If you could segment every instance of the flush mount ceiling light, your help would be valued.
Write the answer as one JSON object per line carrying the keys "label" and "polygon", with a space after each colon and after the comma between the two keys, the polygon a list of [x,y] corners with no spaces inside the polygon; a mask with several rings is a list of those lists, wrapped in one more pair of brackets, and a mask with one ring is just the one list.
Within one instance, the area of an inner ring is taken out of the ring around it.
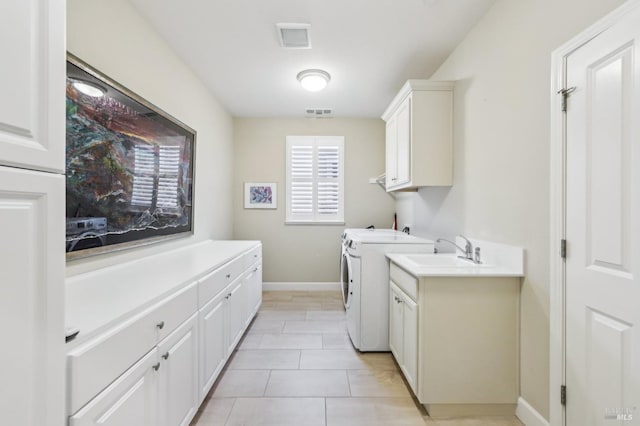
{"label": "flush mount ceiling light", "polygon": [[96,97],[101,97],[105,95],[106,91],[101,87],[96,84],[81,80],[77,80],[73,79],[72,82],[73,87],[80,92],[88,96],[98,98]]}
{"label": "flush mount ceiling light", "polygon": [[298,80],[304,89],[312,92],[316,92],[324,89],[330,81],[331,77],[329,73],[323,70],[317,69],[308,69],[300,72],[297,76]]}

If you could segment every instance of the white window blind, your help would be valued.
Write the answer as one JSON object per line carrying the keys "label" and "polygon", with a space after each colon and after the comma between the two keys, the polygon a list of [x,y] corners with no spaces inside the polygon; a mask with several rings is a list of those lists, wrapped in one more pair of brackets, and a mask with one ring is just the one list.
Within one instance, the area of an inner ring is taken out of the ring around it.
{"label": "white window blind", "polygon": [[287,136],[287,204],[286,219],[287,223],[344,223],[344,137],[330,136]]}
{"label": "white window blind", "polygon": [[154,208],[159,213],[176,213],[178,206],[178,189],[180,166],[180,146],[165,146],[143,145],[139,144],[134,146],[134,175],[131,205],[145,209]]}

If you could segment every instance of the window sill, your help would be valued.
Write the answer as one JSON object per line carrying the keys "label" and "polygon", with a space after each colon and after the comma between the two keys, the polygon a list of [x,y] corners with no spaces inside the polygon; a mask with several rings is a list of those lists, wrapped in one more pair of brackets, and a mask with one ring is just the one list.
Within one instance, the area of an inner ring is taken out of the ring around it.
{"label": "window sill", "polygon": [[346,222],[342,221],[285,221],[285,225],[319,225],[324,226],[322,225],[331,226],[344,226]]}

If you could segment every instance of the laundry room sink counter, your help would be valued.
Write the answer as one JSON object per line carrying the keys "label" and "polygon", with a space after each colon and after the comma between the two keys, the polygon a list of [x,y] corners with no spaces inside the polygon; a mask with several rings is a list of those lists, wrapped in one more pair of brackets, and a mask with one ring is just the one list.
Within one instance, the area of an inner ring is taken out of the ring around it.
{"label": "laundry room sink counter", "polygon": [[480,264],[464,258],[462,252],[438,254],[387,253],[388,259],[415,277],[520,277],[524,276],[523,259],[523,252],[522,248],[493,243],[485,241],[471,240],[475,247],[481,247],[482,259]]}
{"label": "laundry room sink counter", "polygon": [[[480,247],[481,264],[457,256],[465,253],[432,254],[424,253],[386,253],[389,262],[389,346],[408,384],[419,401],[434,418],[469,416],[514,416],[518,395],[519,296],[523,269],[523,249],[471,239],[472,247]],[[464,242],[456,241],[457,246],[465,247]]]}
{"label": "laundry room sink counter", "polygon": [[401,254],[388,253],[387,258],[415,277],[523,277],[523,272],[521,268],[505,265],[497,265],[484,263],[480,264],[475,264],[470,261],[460,258],[456,255],[452,254],[433,254],[429,255]]}

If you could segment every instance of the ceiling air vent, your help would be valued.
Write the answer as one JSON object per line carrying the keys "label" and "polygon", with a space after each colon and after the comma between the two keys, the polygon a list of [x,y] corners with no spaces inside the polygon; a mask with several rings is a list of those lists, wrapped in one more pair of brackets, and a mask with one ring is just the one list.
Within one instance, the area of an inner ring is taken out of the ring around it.
{"label": "ceiling air vent", "polygon": [[328,108],[306,108],[305,110],[305,114],[307,118],[331,118],[333,113],[332,109]]}
{"label": "ceiling air vent", "polygon": [[289,23],[278,23],[276,25],[278,32],[281,45],[283,48],[294,49],[310,49],[311,47],[310,32],[311,24]]}

